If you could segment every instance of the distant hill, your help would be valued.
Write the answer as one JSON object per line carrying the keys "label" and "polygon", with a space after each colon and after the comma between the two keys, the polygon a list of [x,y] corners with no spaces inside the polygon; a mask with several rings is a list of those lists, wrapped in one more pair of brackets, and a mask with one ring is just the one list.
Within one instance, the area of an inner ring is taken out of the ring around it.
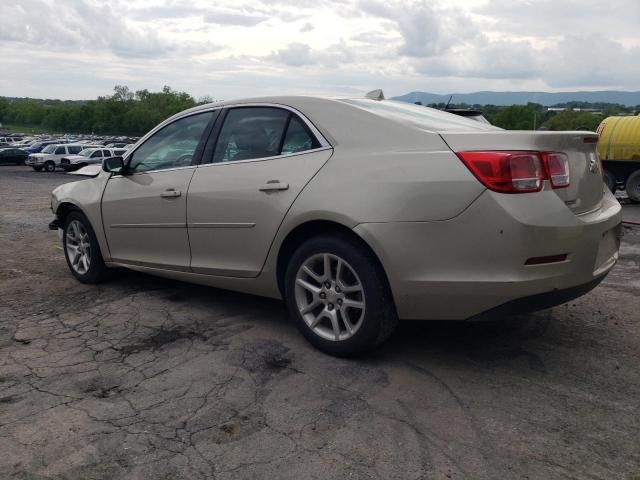
{"label": "distant hill", "polygon": [[536,103],[548,106],[570,102],[609,103],[631,106],[640,105],[640,92],[614,91],[553,92],[500,92],[483,91],[471,93],[449,94],[444,95],[425,92],[413,92],[393,98],[393,99],[412,103],[420,101],[424,105],[435,103],[447,103],[452,95],[452,104],[487,105],[493,105],[502,106],[518,104]]}

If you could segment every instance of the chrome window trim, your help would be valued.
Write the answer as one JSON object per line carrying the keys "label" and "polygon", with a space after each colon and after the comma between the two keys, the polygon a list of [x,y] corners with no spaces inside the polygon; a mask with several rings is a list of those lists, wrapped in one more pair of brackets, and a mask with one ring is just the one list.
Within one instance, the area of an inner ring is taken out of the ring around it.
{"label": "chrome window trim", "polygon": [[251,159],[237,160],[233,161],[204,163],[197,165],[198,168],[220,166],[237,164],[258,162],[286,158],[318,152],[329,150],[332,150],[333,147],[329,146],[325,146],[317,148],[289,154],[282,155],[278,155],[267,157],[263,157]]}
{"label": "chrome window trim", "polygon": [[143,175],[152,173],[163,172],[182,170],[191,169],[195,169],[200,165],[187,165],[189,166],[176,167],[172,167],[164,169],[150,170],[142,172],[137,172],[126,175],[118,174],[113,174],[111,178],[119,178],[130,177],[139,175]]}

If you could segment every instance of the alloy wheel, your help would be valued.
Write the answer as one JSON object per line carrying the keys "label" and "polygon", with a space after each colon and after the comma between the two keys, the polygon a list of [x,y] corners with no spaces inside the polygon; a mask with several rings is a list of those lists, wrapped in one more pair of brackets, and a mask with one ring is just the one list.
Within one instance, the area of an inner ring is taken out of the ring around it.
{"label": "alloy wheel", "polygon": [[76,273],[83,275],[87,273],[90,267],[91,261],[91,248],[89,235],[84,225],[79,220],[72,220],[69,224],[66,230],[66,249],[70,264]]}
{"label": "alloy wheel", "polygon": [[362,325],[366,310],[365,294],[363,284],[355,271],[347,261],[334,254],[320,253],[310,257],[300,266],[295,279],[295,299],[298,310],[307,326],[317,335],[327,340],[336,341],[345,341],[354,335]]}

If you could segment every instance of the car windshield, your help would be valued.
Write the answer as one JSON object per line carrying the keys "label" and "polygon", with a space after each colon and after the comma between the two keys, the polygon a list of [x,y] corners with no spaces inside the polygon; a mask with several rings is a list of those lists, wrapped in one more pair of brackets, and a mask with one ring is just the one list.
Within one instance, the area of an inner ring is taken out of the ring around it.
{"label": "car windshield", "polygon": [[55,144],[53,144],[46,146],[42,151],[42,153],[54,153],[54,152],[56,149],[57,148]]}
{"label": "car windshield", "polygon": [[85,149],[80,152],[79,155],[87,157],[88,157],[97,149],[91,148],[87,149]]}
{"label": "car windshield", "polygon": [[409,123],[423,129],[434,132],[447,131],[482,130],[495,130],[499,128],[487,124],[431,108],[404,102],[388,100],[380,101],[365,99],[345,99],[343,102],[353,105],[385,118],[405,123]]}

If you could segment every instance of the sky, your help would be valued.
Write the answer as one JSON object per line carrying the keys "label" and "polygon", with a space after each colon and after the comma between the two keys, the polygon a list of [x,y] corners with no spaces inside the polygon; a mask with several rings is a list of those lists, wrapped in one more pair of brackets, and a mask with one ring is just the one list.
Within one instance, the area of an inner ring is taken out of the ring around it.
{"label": "sky", "polygon": [[276,94],[359,95],[380,87],[388,97],[415,91],[442,93],[508,90],[564,91],[573,90],[640,90],[640,0],[389,0],[126,0],[0,0],[0,95],[41,98],[86,99],[111,93],[114,85],[126,85],[132,89],[160,90],[165,84],[199,98],[205,96],[218,100]]}

